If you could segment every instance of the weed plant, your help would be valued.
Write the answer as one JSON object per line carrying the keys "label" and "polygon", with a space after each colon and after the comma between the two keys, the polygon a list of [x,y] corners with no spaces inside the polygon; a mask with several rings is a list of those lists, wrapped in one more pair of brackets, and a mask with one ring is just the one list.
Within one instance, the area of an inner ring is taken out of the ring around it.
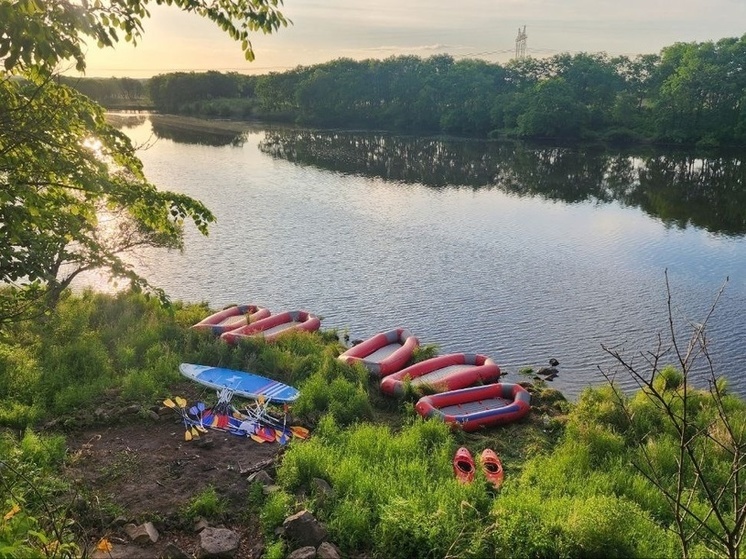
{"label": "weed plant", "polygon": [[210,521],[222,520],[228,508],[226,501],[217,492],[214,487],[210,486],[201,491],[191,499],[182,512],[183,518],[188,522],[192,522],[200,517]]}

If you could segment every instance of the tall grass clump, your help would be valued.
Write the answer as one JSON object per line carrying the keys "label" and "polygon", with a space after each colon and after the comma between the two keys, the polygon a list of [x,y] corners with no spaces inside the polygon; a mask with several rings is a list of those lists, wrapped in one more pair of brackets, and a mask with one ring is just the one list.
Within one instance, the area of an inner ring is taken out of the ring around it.
{"label": "tall grass clump", "polygon": [[65,439],[58,435],[46,436],[27,431],[20,439],[6,434],[0,435],[0,516],[0,557],[80,557],[80,551],[75,542],[76,537],[69,518],[70,488],[59,472],[66,450]]}
{"label": "tall grass clump", "polygon": [[[713,510],[700,484],[704,479],[712,487],[726,487],[731,483],[733,453],[729,445],[734,433],[746,433],[746,409],[741,399],[724,396],[719,405],[704,392],[690,393],[686,401],[676,401],[675,393],[684,389],[678,382],[663,387],[668,408],[657,407],[643,391],[627,397],[610,386],[585,390],[569,414],[563,436],[554,448],[525,462],[519,476],[506,485],[493,507],[494,530],[490,532],[490,543],[497,555],[577,557],[680,557],[677,531],[687,533],[687,554],[692,557],[721,555],[711,544],[712,534],[719,532],[719,522],[734,523],[733,510],[726,506]],[[684,413],[684,405],[691,427],[690,435],[708,433],[696,446],[697,468],[687,466],[688,457],[682,453],[680,434],[666,419],[666,409]],[[670,502],[678,480],[683,485],[686,502],[681,504],[692,518],[678,529],[672,530],[677,518]],[[728,409],[728,431],[720,419]],[[720,444],[713,444],[713,437],[722,436]]]}
{"label": "tall grass clump", "polygon": [[8,345],[0,342],[0,426],[4,426],[19,430],[23,430],[28,425],[34,422],[39,416],[41,412],[35,405],[35,389],[38,385],[41,373],[34,349],[28,346]]}
{"label": "tall grass clump", "polygon": [[187,521],[193,521],[199,517],[212,520],[221,520],[228,508],[227,500],[219,495],[213,486],[208,486],[194,496],[184,508],[183,515]]}
{"label": "tall grass clump", "polygon": [[278,471],[278,481],[287,491],[310,490],[314,478],[321,478],[330,484],[334,494],[305,504],[326,522],[334,540],[349,554],[372,545],[378,555],[388,557],[436,557],[440,556],[481,557],[485,536],[482,532],[489,509],[490,498],[483,479],[471,485],[461,485],[454,478],[451,463],[456,447],[448,426],[440,422],[416,420],[396,434],[388,426],[360,423],[343,430],[336,422],[332,414],[323,417],[311,439],[288,450]]}
{"label": "tall grass clump", "polygon": [[[42,420],[72,415],[80,411],[80,417],[91,417],[89,411],[102,402],[112,403],[111,393],[126,401],[148,401],[167,392],[169,386],[179,379],[178,366],[183,357],[186,341],[191,333],[182,325],[190,311],[181,304],[166,309],[156,300],[139,293],[123,292],[114,295],[85,291],[76,295],[66,291],[53,311],[37,320],[6,325],[0,350],[0,424],[21,430]],[[218,345],[214,339],[209,342]]]}
{"label": "tall grass clump", "polygon": [[373,411],[368,392],[368,376],[366,371],[359,367],[353,367],[341,362],[330,353],[326,353],[318,360],[316,369],[300,384],[300,395],[293,407],[295,413],[316,420],[326,413],[331,414],[337,423],[343,426],[371,418]]}
{"label": "tall grass clump", "polygon": [[155,396],[178,378],[179,348],[183,344],[184,330],[174,322],[174,313],[166,309],[156,300],[137,293],[126,292],[110,295],[85,291],[81,295],[65,297],[59,304],[46,328],[38,334],[44,340],[39,361],[41,372],[38,395],[43,400],[51,413],[57,414],[94,405],[108,389],[124,389],[124,398],[139,399]]}
{"label": "tall grass clump", "polygon": [[657,524],[633,501],[611,494],[574,495],[570,488],[564,495],[559,492],[544,493],[544,487],[532,487],[522,484],[507,488],[495,502],[492,512],[495,529],[490,531],[490,546],[495,557],[612,557],[625,558],[676,557],[675,543],[669,533]]}

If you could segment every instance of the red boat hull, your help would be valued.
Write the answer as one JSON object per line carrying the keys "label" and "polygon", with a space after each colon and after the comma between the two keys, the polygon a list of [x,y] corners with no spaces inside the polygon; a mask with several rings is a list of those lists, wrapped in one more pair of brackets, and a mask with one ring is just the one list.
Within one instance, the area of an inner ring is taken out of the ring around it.
{"label": "red boat hull", "polygon": [[347,363],[361,363],[373,376],[378,377],[386,376],[402,369],[412,357],[415,349],[419,346],[419,340],[404,328],[398,328],[388,332],[380,333],[354,346],[341,354],[338,358]]}
{"label": "red boat hull", "polygon": [[217,335],[232,330],[268,317],[272,314],[268,309],[254,305],[247,305],[237,305],[226,308],[209,316],[192,326],[193,329],[204,330],[208,330]]}
{"label": "red boat hull", "polygon": [[273,341],[279,336],[290,331],[317,331],[320,327],[320,319],[306,311],[298,310],[294,311],[288,311],[262,319],[237,329],[226,332],[221,335],[222,339],[229,343],[235,344],[241,339],[256,336],[261,336],[268,341]]}
{"label": "red boat hull", "polygon": [[383,378],[381,385],[382,392],[391,395],[400,396],[405,393],[405,386],[408,381],[414,387],[425,385],[437,391],[445,391],[458,389],[474,385],[480,382],[492,382],[498,380],[501,374],[499,366],[491,359],[482,355],[476,354],[455,353],[436,357],[422,361]]}
{"label": "red boat hull", "polygon": [[422,397],[415,406],[416,411],[425,418],[438,418],[461,428],[466,431],[473,431],[482,427],[509,423],[521,419],[530,412],[530,394],[521,385],[508,383],[495,383],[439,393]]}

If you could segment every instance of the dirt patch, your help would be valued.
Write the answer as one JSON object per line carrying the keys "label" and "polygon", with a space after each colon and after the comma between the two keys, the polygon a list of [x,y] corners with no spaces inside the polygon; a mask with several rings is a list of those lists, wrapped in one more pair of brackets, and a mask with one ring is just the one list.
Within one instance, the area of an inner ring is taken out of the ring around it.
{"label": "dirt patch", "polygon": [[262,543],[258,520],[247,505],[249,483],[246,478],[254,471],[265,469],[274,477],[274,464],[284,448],[277,443],[259,443],[249,438],[213,430],[191,441],[184,441],[184,425],[172,410],[161,410],[160,419],[143,419],[135,415],[130,423],[83,430],[68,437],[71,458],[65,474],[75,483],[81,495],[77,512],[85,531],[87,544],[92,547],[104,536],[117,547],[129,543],[123,528],[124,522],[152,521],[161,535],[157,544],[146,547],[138,556],[161,557],[170,541],[188,554],[195,553],[199,540],[199,534],[185,522],[185,510],[194,497],[211,486],[228,505],[227,513],[218,519],[209,519],[211,525],[220,525],[241,533],[242,539],[239,557],[251,557]]}

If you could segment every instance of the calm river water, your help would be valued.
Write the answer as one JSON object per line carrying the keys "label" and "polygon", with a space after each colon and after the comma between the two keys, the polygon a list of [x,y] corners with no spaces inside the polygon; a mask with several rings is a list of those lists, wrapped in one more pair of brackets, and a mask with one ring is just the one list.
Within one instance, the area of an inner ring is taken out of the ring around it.
{"label": "calm river water", "polygon": [[[436,344],[441,352],[478,352],[492,357],[515,382],[522,367],[544,367],[552,357],[560,360],[559,375],[552,384],[572,399],[585,387],[605,382],[598,368],[612,374],[626,387],[634,386],[601,346],[613,347],[642,368],[641,352],[655,349],[658,332],[668,341],[665,270],[671,284],[673,316],[685,346],[691,322],[703,321],[720,287],[730,278],[708,326],[709,346],[717,373],[728,377],[732,388],[746,395],[741,353],[746,343],[746,172],[743,158],[696,158],[690,154],[616,153],[455,140],[268,128],[215,123],[194,128],[188,119],[122,115],[125,131],[135,142],[151,144],[141,154],[148,178],[162,189],[180,191],[205,202],[218,218],[207,238],[188,228],[185,253],[149,253],[139,269],[176,299],[193,302],[206,301],[215,309],[234,303],[257,303],[275,312],[302,308],[322,316],[322,326],[360,339],[399,326],[407,327],[425,344]],[[702,384],[705,362],[695,368]]]}

